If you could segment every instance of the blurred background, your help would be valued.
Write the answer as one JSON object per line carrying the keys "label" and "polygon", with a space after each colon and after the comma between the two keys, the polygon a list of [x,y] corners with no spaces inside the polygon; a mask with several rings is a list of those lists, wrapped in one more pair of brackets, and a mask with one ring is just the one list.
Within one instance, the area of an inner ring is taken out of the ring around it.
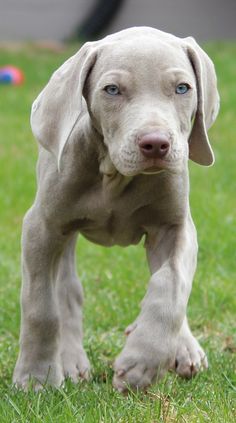
{"label": "blurred background", "polygon": [[236,0],[230,0],[0,0],[0,41],[47,40],[62,41],[77,37],[92,39],[131,26],[142,25],[153,26],[164,31],[171,32],[180,37],[191,35],[202,41],[217,39],[236,39]]}

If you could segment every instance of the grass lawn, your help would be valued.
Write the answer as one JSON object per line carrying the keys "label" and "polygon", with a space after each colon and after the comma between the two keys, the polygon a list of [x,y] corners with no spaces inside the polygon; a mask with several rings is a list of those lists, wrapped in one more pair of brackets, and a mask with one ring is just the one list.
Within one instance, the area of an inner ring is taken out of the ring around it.
{"label": "grass lawn", "polygon": [[236,294],[235,286],[236,272],[236,144],[235,140],[236,124],[235,114],[236,106],[236,43],[212,43],[205,47],[215,62],[222,101],[220,115],[210,134],[217,162],[213,168],[203,168],[191,163],[191,204],[193,217],[197,227],[200,247],[198,268],[189,305],[189,319],[194,333],[208,354],[210,369],[187,382],[170,373],[161,383],[150,388],[147,393],[129,394],[126,398],[112,390],[112,362],[124,343],[123,329],[136,317],[148,280],[148,273],[143,246],[108,249],[93,245],[82,238],[78,244],[79,271],[85,290],[84,322],[85,334],[85,346],[93,366],[93,379],[87,384],[72,385],[69,380],[63,389],[24,393],[15,391],[11,385],[12,374],[17,355],[20,317],[19,297],[21,280],[20,271],[20,238],[22,217],[33,201],[35,190],[35,166],[37,155],[37,148],[30,131],[29,114],[32,101],[44,85],[53,71],[76,49],[72,45],[58,53],[29,46],[16,51],[0,51],[0,65],[13,64],[22,68],[26,76],[26,83],[22,87],[0,86],[1,109],[0,114],[0,307],[0,422],[44,423],[49,422],[61,423],[72,422],[100,423],[105,422],[123,423],[200,422],[231,423],[236,420],[235,328]]}

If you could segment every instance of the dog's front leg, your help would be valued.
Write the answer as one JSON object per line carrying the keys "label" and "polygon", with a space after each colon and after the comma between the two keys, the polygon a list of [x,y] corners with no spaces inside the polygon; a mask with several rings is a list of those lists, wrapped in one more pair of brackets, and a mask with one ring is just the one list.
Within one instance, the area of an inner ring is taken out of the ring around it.
{"label": "dog's front leg", "polygon": [[70,377],[73,382],[76,383],[81,379],[89,380],[90,371],[90,364],[83,346],[82,312],[83,296],[83,289],[76,270],[75,254],[75,250],[77,238],[77,234],[72,234],[69,238],[65,246],[59,263],[57,275],[57,289],[60,312],[60,331],[61,335],[60,344],[60,352],[64,376],[66,377]]}
{"label": "dog's front leg", "polygon": [[134,388],[143,388],[147,386],[157,377],[162,377],[173,361],[176,353],[178,336],[186,314],[187,305],[191,289],[192,281],[196,266],[197,248],[196,232],[190,215],[184,223],[180,225],[161,227],[158,233],[152,231],[148,234],[146,243],[147,255],[152,276],[150,280],[147,292],[142,302],[141,312],[134,324],[129,327],[127,340],[124,349],[116,360],[115,364],[114,387],[123,392],[129,385]]}
{"label": "dog's front leg", "polygon": [[63,376],[59,353],[59,342],[60,324],[55,282],[56,278],[58,262],[64,242],[63,237],[59,235],[52,225],[47,224],[40,211],[34,206],[27,214],[24,220],[22,239],[22,258],[23,280],[21,302],[21,309],[22,313],[21,322],[20,351],[14,373],[13,380],[20,388],[27,389],[31,378],[35,389],[39,389],[45,382],[58,387],[62,382]]}

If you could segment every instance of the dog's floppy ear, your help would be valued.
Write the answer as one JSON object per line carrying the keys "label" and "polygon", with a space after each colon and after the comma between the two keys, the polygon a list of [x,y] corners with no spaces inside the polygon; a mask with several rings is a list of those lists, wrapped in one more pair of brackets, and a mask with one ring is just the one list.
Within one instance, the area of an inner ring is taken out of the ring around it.
{"label": "dog's floppy ear", "polygon": [[203,51],[192,37],[185,38],[187,53],[195,74],[197,86],[198,103],[193,125],[189,140],[189,158],[197,163],[208,167],[214,163],[214,155],[208,138],[207,131],[216,119],[219,109],[219,97],[217,89],[217,81],[214,66],[211,60],[205,52]]}
{"label": "dog's floppy ear", "polygon": [[58,69],[54,72],[48,83],[33,103],[31,114],[31,125],[33,133],[41,145],[47,150],[53,153],[57,160],[59,170],[60,168],[60,162],[63,151],[68,140],[80,116],[82,109],[82,93],[84,84],[88,74],[95,62],[97,49],[95,48],[96,42],[92,43],[86,43],[75,55],[70,58]]}

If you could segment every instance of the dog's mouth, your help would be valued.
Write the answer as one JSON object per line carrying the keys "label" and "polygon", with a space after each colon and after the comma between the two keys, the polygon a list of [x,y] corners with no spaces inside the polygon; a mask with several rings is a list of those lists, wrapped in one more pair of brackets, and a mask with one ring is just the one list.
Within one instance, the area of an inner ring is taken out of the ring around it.
{"label": "dog's mouth", "polygon": [[157,174],[165,171],[174,172],[179,172],[183,166],[184,165],[185,157],[181,155],[177,156],[173,157],[169,156],[167,158],[159,159],[161,158],[155,159],[150,159],[142,160],[139,164],[138,169],[139,167],[139,173],[148,175]]}
{"label": "dog's mouth", "polygon": [[150,160],[143,162],[141,167],[142,169],[141,173],[144,174],[156,174],[164,171],[172,167],[170,163],[166,160],[160,159],[155,159],[151,160],[150,162]]}
{"label": "dog's mouth", "polygon": [[125,172],[121,172],[123,175],[128,176],[134,176],[142,174],[145,175],[154,175],[170,170],[170,171],[175,169],[175,167],[172,163],[162,160],[155,160],[154,163],[147,163],[147,161],[139,163],[140,164],[136,166],[126,170]]}
{"label": "dog's mouth", "polygon": [[142,172],[142,174],[153,175],[153,174],[157,174],[161,172],[163,172],[166,170],[162,168],[162,169],[155,167],[151,167],[146,169],[144,169],[146,170]]}
{"label": "dog's mouth", "polygon": [[165,171],[173,171],[180,168],[180,161],[176,160],[174,161],[170,159],[145,159],[141,158],[141,160],[137,160],[137,158],[127,157],[123,155],[118,163],[116,160],[112,161],[114,168],[122,175],[131,177],[142,174],[147,175],[153,175],[161,173]]}

